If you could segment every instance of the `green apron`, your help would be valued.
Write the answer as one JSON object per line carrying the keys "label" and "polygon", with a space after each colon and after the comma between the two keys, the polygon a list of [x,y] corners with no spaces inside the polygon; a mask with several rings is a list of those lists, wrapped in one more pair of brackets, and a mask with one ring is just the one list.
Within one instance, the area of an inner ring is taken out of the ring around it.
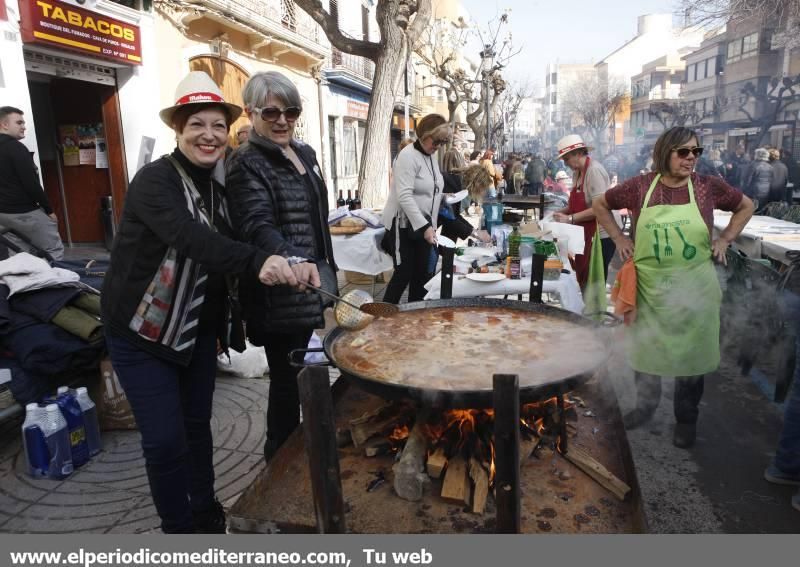
{"label": "green apron", "polygon": [[634,257],[637,279],[637,317],[627,334],[628,352],[631,365],[636,371],[661,376],[693,376],[705,374],[717,369],[720,361],[719,338],[721,291],[713,264],[709,232],[697,206],[691,179],[688,185],[690,203],[685,205],[660,205],[648,207],[649,200],[662,175],[657,175],[649,188],[636,227]]}

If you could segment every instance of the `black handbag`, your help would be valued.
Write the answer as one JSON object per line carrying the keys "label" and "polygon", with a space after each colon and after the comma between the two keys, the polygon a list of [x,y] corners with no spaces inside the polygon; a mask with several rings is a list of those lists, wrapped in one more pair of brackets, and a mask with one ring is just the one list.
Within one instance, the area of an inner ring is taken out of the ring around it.
{"label": "black handbag", "polygon": [[381,239],[380,243],[380,247],[383,252],[390,256],[394,257],[395,253],[396,246],[395,237],[396,239],[395,231],[395,227],[396,219],[393,219],[391,227],[386,228],[385,232]]}

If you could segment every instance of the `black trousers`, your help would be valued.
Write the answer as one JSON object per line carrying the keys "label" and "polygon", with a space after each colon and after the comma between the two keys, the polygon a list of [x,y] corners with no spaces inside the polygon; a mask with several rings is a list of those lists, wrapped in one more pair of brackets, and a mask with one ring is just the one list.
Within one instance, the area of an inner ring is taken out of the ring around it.
{"label": "black trousers", "polygon": [[429,270],[432,247],[426,240],[411,237],[412,232],[411,228],[399,228],[399,243],[400,265],[394,260],[394,273],[385,291],[383,301],[398,304],[405,289],[409,286],[408,301],[410,302],[423,300],[426,293],[424,286],[433,275]]}
{"label": "black trousers", "polygon": [[603,258],[605,277],[607,281],[608,275],[608,268],[616,250],[616,245],[610,237],[600,239],[601,243]]}
{"label": "black trousers", "polygon": [[267,411],[267,440],[272,441],[277,445],[281,445],[300,423],[300,405],[297,378],[300,369],[291,365],[288,358],[289,354],[293,349],[307,348],[313,329],[280,334],[274,333],[267,334],[264,339],[264,346],[269,366],[270,385],[269,389]]}
{"label": "black trousers", "polygon": [[166,533],[193,533],[192,511],[199,512],[209,509],[214,503],[214,477],[212,436],[210,424],[216,373],[216,334],[201,331],[197,338],[190,364],[185,367],[160,359],[144,351],[125,339],[108,332],[106,339],[113,367],[130,403],[140,432],[146,470],[154,503],[161,520],[162,530]]}
{"label": "black trousers", "polygon": [[[677,423],[685,423],[692,424],[696,423],[699,413],[699,406],[704,390],[704,376],[679,377],[675,377],[674,404],[674,413]],[[659,404],[661,393],[661,377],[644,373],[636,372],[635,378],[637,397],[637,408],[651,414]]]}

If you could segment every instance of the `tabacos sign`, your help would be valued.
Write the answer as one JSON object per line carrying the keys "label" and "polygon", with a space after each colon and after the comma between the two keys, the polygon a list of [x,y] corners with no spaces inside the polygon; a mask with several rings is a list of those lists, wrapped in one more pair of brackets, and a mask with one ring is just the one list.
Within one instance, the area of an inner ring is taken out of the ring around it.
{"label": "tabacos sign", "polygon": [[84,54],[139,66],[142,62],[141,53],[140,31],[138,27],[107,16],[55,0],[20,0],[21,24],[23,42],[49,45],[69,49]]}

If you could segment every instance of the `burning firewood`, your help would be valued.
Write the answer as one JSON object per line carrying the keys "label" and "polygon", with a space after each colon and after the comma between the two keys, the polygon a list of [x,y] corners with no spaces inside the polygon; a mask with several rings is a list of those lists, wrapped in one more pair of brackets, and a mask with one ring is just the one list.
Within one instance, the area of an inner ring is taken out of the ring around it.
{"label": "burning firewood", "polygon": [[442,486],[441,497],[445,499],[454,501],[463,504],[469,504],[471,487],[467,469],[467,464],[463,457],[458,455],[451,458],[448,462],[444,481]]}
{"label": "burning firewood", "polygon": [[395,425],[404,418],[404,412],[395,410],[391,411],[393,407],[393,403],[389,402],[371,411],[367,412],[360,417],[350,421],[350,433],[354,446],[358,447],[362,445],[373,436],[381,433]]}
{"label": "burning firewood", "polygon": [[469,465],[469,475],[472,480],[474,487],[472,498],[472,511],[478,514],[482,514],[485,508],[489,490],[489,475],[485,468],[475,459],[471,457]]}
{"label": "burning firewood", "polygon": [[409,434],[408,439],[398,462],[393,466],[395,490],[400,497],[409,501],[417,501],[422,498],[424,487],[430,480],[425,472],[425,462],[428,446],[428,439],[425,433],[425,414],[421,411],[414,425]]}
{"label": "burning firewood", "polygon": [[444,448],[440,446],[431,454],[428,457],[426,465],[427,472],[430,477],[434,479],[440,478],[444,470],[447,463],[447,459]]}
{"label": "burning firewood", "polygon": [[392,448],[391,442],[385,438],[375,438],[366,442],[364,449],[365,456],[370,457],[375,457],[387,454],[391,452]]}
{"label": "burning firewood", "polygon": [[605,488],[621,501],[624,501],[631,488],[583,450],[573,446],[563,456],[572,463],[579,468]]}

